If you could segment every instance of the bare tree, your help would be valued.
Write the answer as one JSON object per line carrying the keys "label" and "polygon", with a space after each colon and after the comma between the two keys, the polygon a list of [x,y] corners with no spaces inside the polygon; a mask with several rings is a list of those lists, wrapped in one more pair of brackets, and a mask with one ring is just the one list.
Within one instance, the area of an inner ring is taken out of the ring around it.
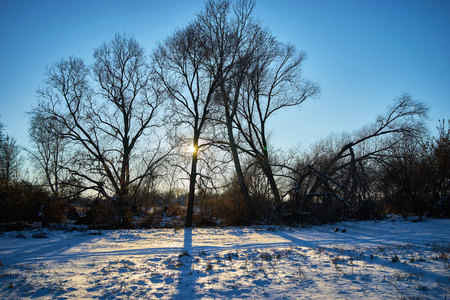
{"label": "bare tree", "polygon": [[16,140],[8,135],[6,135],[0,143],[0,178],[4,180],[8,184],[13,181],[18,179],[19,175],[18,173],[22,162],[22,158],[20,157],[20,153],[21,149],[19,145],[17,145]]}
{"label": "bare tree", "polygon": [[[66,165],[68,158],[66,148],[68,140],[65,140],[61,135],[57,135],[64,130],[54,119],[48,118],[42,115],[39,109],[34,109],[28,113],[30,120],[29,135],[32,145],[32,149],[28,150],[31,159],[39,170],[42,171],[47,185],[55,198],[59,198],[61,195],[61,186],[60,182],[68,182],[69,180],[67,172],[65,172]],[[55,128],[55,126],[60,126],[60,128]]]}
{"label": "bare tree", "polygon": [[196,180],[198,175],[197,167],[199,154],[202,150],[201,138],[207,123],[210,119],[210,108],[213,97],[213,93],[217,86],[219,78],[205,69],[205,63],[210,54],[205,46],[207,42],[206,37],[202,32],[200,23],[196,21],[178,30],[163,43],[159,44],[154,54],[155,72],[173,102],[169,109],[173,125],[183,127],[190,131],[189,135],[192,139],[192,150],[191,168],[189,175],[189,195],[185,227],[192,227]]}
{"label": "bare tree", "polygon": [[301,73],[301,65],[306,57],[305,53],[296,51],[294,46],[277,42],[267,31],[260,36],[253,55],[253,60],[244,79],[243,86],[240,93],[242,99],[239,103],[234,121],[235,125],[246,142],[240,146],[241,150],[252,157],[264,173],[269,183],[274,198],[275,208],[275,221],[279,220],[282,206],[282,202],[272,168],[269,148],[267,123],[270,117],[280,110],[292,107],[298,106],[307,99],[319,94],[319,87],[314,83],[304,78]]}
{"label": "bare tree", "polygon": [[[151,81],[149,66],[143,49],[135,39],[118,33],[111,42],[103,44],[94,51],[93,79],[97,86],[92,87],[89,78],[90,70],[81,59],[74,58],[64,59],[50,67],[47,71],[46,87],[38,91],[41,101],[39,108],[41,114],[58,124],[51,129],[57,131],[55,134],[68,140],[70,146],[77,154],[66,169],[74,176],[83,180],[83,188],[97,191],[116,204],[124,227],[130,225],[129,204],[130,185],[139,185],[151,172],[160,159],[157,151],[141,158],[132,156],[141,140],[151,143],[144,137],[150,136],[152,128],[157,126],[155,115],[163,100],[161,93]],[[132,166],[145,165],[142,171],[132,177]],[[157,142],[154,149],[159,149],[161,143]]]}
{"label": "bare tree", "polygon": [[[360,154],[359,160],[372,158],[386,150],[396,146],[403,140],[408,137],[420,136],[425,130],[424,120],[427,116],[427,107],[421,102],[412,99],[410,95],[405,93],[395,100],[393,106],[390,107],[385,115],[378,116],[376,122],[365,127],[357,132],[352,140],[344,140],[344,144],[327,162],[321,170],[324,174],[331,176],[340,170],[349,166],[355,163],[355,147],[359,145],[364,146],[367,141],[378,139],[378,143],[372,148],[363,147],[364,151]],[[385,141],[380,143],[380,139],[386,137]],[[345,160],[345,163],[339,164],[336,162]],[[314,185],[311,192],[315,192],[315,187]]]}
{"label": "bare tree", "polygon": [[294,197],[297,202],[296,206],[300,206],[300,199],[307,201],[314,198],[319,199],[334,200],[340,203],[343,207],[351,212],[361,207],[363,201],[374,201],[369,198],[375,198],[376,192],[371,194],[370,182],[375,180],[369,180],[369,171],[376,172],[376,165],[385,163],[394,153],[403,151],[407,141],[421,137],[425,131],[424,120],[427,116],[427,108],[422,102],[413,100],[409,94],[404,94],[395,100],[393,105],[389,107],[386,113],[377,117],[376,121],[351,134],[342,135],[341,138],[329,138],[318,144],[309,159],[291,170],[299,176],[295,179]]}
{"label": "bare tree", "polygon": [[3,142],[4,136],[3,131],[5,126],[4,125],[1,121],[0,123],[0,143]]}
{"label": "bare tree", "polygon": [[434,142],[432,148],[433,166],[435,181],[433,195],[434,201],[433,205],[427,213],[426,216],[433,216],[439,208],[449,207],[450,191],[450,120],[447,120],[447,128],[445,120],[441,120],[437,128],[438,132],[438,137],[434,139]]}
{"label": "bare tree", "polygon": [[[226,127],[226,138],[219,140],[216,134],[212,137],[208,137],[214,145],[229,149],[233,159],[237,179],[241,193],[253,212],[249,194],[245,181],[239,155],[239,151],[249,154],[258,161],[259,166],[263,169],[271,185],[277,207],[281,206],[281,201],[274,177],[268,160],[266,124],[268,117],[280,109],[297,105],[318,92],[317,86],[302,77],[300,73],[300,66],[305,56],[302,52],[297,54],[293,46],[279,44],[268,30],[263,28],[260,20],[253,17],[254,1],[230,1],[226,0],[216,1],[212,0],[205,3],[205,8],[198,16],[197,22],[199,31],[205,38],[202,44],[208,57],[202,62],[212,78],[218,78],[217,85],[214,95],[216,113],[213,117]],[[246,146],[236,140],[236,135],[243,135]]]}
{"label": "bare tree", "polygon": [[208,1],[204,12],[199,17],[209,41],[208,50],[212,54],[207,62],[207,68],[212,74],[216,74],[219,78],[219,84],[215,94],[215,99],[218,106],[215,117],[219,124],[224,125],[226,138],[219,140],[216,134],[212,137],[212,143],[223,148],[224,144],[229,150],[233,160],[236,177],[240,192],[253,218],[254,216],[254,209],[245,180],[240,158],[237,138],[233,122],[236,115],[242,86],[245,78],[254,58],[253,54],[258,46],[258,41],[266,31],[261,26],[261,22],[252,16],[255,2],[251,0],[238,1],[234,2],[224,0],[220,1]]}

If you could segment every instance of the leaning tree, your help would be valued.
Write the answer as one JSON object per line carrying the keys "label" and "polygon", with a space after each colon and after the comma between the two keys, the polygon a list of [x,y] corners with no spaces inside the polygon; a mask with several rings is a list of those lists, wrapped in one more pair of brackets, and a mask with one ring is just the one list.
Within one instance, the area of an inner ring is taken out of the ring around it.
{"label": "leaning tree", "polygon": [[237,105],[237,112],[234,119],[234,124],[245,141],[239,145],[240,149],[254,160],[266,177],[271,189],[275,207],[274,222],[279,221],[281,216],[282,201],[274,174],[270,156],[271,152],[268,139],[269,135],[268,120],[280,110],[298,106],[308,99],[315,96],[319,93],[318,85],[302,76],[302,64],[306,57],[306,53],[297,51],[293,45],[280,43],[267,31],[262,31],[252,54],[252,62],[246,73],[240,93],[241,98]]}
{"label": "leaning tree", "polygon": [[378,116],[375,122],[369,124],[351,134],[344,134],[339,139],[331,137],[319,143],[313,148],[311,156],[290,170],[294,181],[291,195],[294,203],[293,212],[299,217],[313,205],[320,208],[320,213],[332,209],[335,216],[339,217],[364,213],[369,216],[373,213],[374,201],[379,198],[382,192],[375,184],[379,177],[394,158],[398,157],[398,153],[406,151],[406,146],[412,142],[416,143],[424,134],[426,130],[424,121],[427,117],[428,108],[423,102],[415,100],[409,94],[405,93],[395,99],[393,105],[389,107],[385,113]]}

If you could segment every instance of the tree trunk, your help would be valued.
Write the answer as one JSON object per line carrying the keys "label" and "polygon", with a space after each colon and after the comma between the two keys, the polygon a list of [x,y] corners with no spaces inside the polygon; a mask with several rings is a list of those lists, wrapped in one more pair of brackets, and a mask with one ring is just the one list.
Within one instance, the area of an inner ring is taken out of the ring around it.
{"label": "tree trunk", "polygon": [[130,207],[129,190],[130,174],[129,170],[130,166],[130,148],[128,142],[128,137],[125,137],[123,145],[124,150],[124,154],[120,176],[120,197],[119,201],[121,218],[121,225],[126,228],[130,228],[132,224],[131,223]]}
{"label": "tree trunk", "polygon": [[197,172],[198,150],[198,138],[194,136],[194,151],[192,155],[192,162],[190,178],[188,203],[186,216],[185,225],[186,228],[189,228],[193,226],[194,203],[195,197],[195,188]]}
{"label": "tree trunk", "polygon": [[[334,175],[334,172],[338,169],[332,170],[333,166],[334,167],[336,168],[335,164],[341,159],[346,150],[348,150],[352,148],[355,144],[356,143],[351,142],[342,147],[341,149],[326,165],[320,172],[330,177]],[[309,194],[316,194],[319,188],[322,181],[317,178],[316,179],[312,187],[309,192]]]}
{"label": "tree trunk", "polygon": [[240,192],[243,197],[244,202],[246,203],[250,213],[251,218],[255,218],[255,213],[254,209],[245,181],[239,157],[236,143],[234,137],[233,133],[232,118],[230,115],[229,110],[227,106],[225,106],[226,118],[226,122],[229,141],[236,173],[237,178],[239,186]]}
{"label": "tree trunk", "polygon": [[121,187],[120,194],[119,204],[120,208],[121,223],[122,227],[126,228],[130,228],[131,226],[131,222],[129,192],[129,182],[127,174],[128,173],[129,164],[126,163],[122,166],[126,169],[125,170],[122,175],[120,187]]}
{"label": "tree trunk", "polygon": [[267,157],[265,157],[260,160],[261,168],[267,179],[268,179],[271,190],[274,197],[275,205],[275,214],[274,219],[273,219],[275,223],[279,223],[281,220],[281,216],[282,204],[281,199],[277,185],[270,165]]}

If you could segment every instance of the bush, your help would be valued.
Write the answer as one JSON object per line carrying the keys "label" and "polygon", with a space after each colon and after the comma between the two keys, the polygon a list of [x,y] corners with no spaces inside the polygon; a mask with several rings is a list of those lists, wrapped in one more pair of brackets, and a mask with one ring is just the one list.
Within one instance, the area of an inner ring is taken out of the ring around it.
{"label": "bush", "polygon": [[61,222],[64,214],[64,205],[59,201],[53,200],[49,193],[41,187],[32,185],[26,181],[12,183],[2,182],[0,189],[0,211],[2,212],[0,215],[0,222],[8,223],[13,222],[38,222],[40,221]]}
{"label": "bush", "polygon": [[248,207],[240,193],[236,187],[233,187],[221,194],[208,197],[205,201],[208,205],[204,205],[208,208],[200,212],[197,217],[197,222],[204,226],[213,226],[218,225],[218,221],[222,226],[238,226],[246,224],[249,222]]}
{"label": "bush", "polygon": [[120,226],[120,222],[118,214],[115,210],[113,205],[111,202],[104,199],[95,199],[90,205],[87,209],[86,213],[87,217],[87,223],[90,227],[95,228],[112,228]]}

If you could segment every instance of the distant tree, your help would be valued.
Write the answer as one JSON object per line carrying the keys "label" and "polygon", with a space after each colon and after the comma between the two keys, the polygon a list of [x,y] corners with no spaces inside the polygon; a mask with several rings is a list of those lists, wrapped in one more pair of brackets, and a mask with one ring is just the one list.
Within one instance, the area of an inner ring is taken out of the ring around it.
{"label": "distant tree", "polygon": [[380,167],[378,172],[379,192],[382,196],[382,202],[389,212],[399,214],[405,217],[411,214],[418,216],[422,216],[430,205],[431,197],[431,190],[432,182],[436,179],[432,173],[432,168],[428,158],[430,153],[424,139],[410,138],[402,141],[398,147],[390,149],[388,153],[379,163]]}
{"label": "distant tree", "polygon": [[20,155],[21,149],[19,145],[17,145],[16,140],[8,135],[6,135],[3,140],[0,144],[0,178],[4,180],[8,184],[15,180],[19,179],[19,171],[22,164],[22,159]]}
{"label": "distant tree", "polygon": [[61,196],[61,182],[69,182],[69,175],[66,170],[69,159],[68,155],[69,153],[67,147],[69,140],[65,138],[60,134],[64,129],[60,123],[56,122],[55,118],[49,118],[42,114],[41,110],[38,108],[28,112],[30,126],[28,131],[32,147],[28,152],[37,169],[43,173],[47,186],[50,190],[54,198],[59,198]]}
{"label": "distant tree", "polygon": [[[137,151],[139,142],[145,141],[150,145],[148,138],[157,124],[156,114],[163,101],[161,93],[153,83],[147,59],[144,50],[134,38],[124,35],[116,34],[113,40],[108,43],[104,43],[94,51],[95,62],[92,68],[93,79],[97,86],[92,87],[89,78],[90,70],[81,59],[74,58],[64,59],[48,68],[46,76],[45,87],[38,91],[41,102],[39,108],[41,115],[55,124],[51,129],[55,135],[69,141],[67,145],[76,154],[68,165],[61,166],[79,181],[84,189],[95,190],[114,203],[120,215],[123,226],[129,226],[131,221],[129,197],[130,199],[130,185],[139,185],[149,175],[161,159],[159,151],[162,142],[153,142],[151,151],[142,152],[140,157],[132,155]],[[132,173],[132,167],[140,166],[140,173]]]}
{"label": "distant tree", "polygon": [[439,194],[438,198],[449,197],[450,183],[450,120],[447,120],[447,128],[445,125],[445,120],[442,120],[438,127],[438,137],[435,139],[433,147],[433,154],[435,158],[435,167],[437,178],[437,184],[439,188]]}
{"label": "distant tree", "polygon": [[431,157],[434,182],[433,189],[433,202],[427,213],[428,216],[434,216],[440,209],[444,210],[447,206],[447,210],[442,212],[448,216],[450,213],[449,205],[450,193],[450,120],[447,120],[447,127],[445,120],[441,120],[437,128],[438,130],[438,136],[434,140],[432,147],[432,152]]}
{"label": "distant tree", "polygon": [[3,131],[5,126],[4,125],[1,121],[0,123],[0,143],[3,141],[4,137]]}

